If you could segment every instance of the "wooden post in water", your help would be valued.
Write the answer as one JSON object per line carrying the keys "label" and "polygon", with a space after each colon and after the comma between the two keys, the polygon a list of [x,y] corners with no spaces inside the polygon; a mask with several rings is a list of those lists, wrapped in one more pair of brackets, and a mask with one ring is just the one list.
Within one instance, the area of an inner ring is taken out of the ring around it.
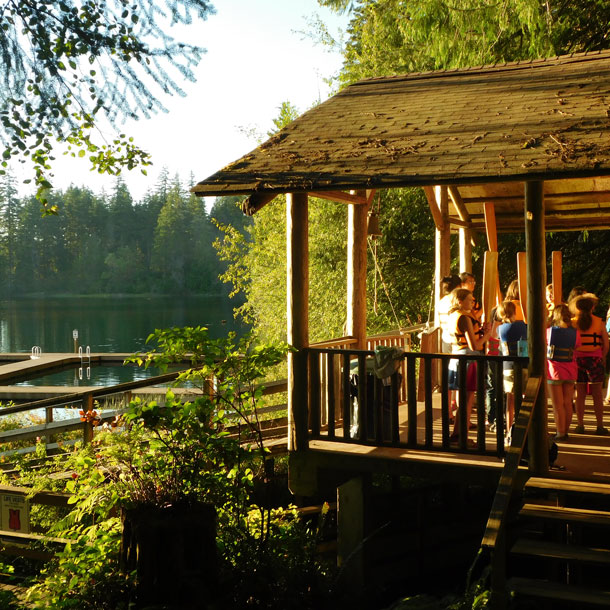
{"label": "wooden post in water", "polygon": [[530,469],[534,474],[545,475],[549,470],[547,415],[546,374],[546,318],[547,312],[545,304],[546,270],[545,227],[545,214],[543,190],[543,181],[525,182],[525,229],[527,264],[527,317],[529,364],[528,371],[530,377],[541,377],[542,383],[535,402],[529,437]]}
{"label": "wooden post in water", "polygon": [[287,276],[287,342],[299,351],[288,354],[288,410],[289,430],[288,445],[290,451],[306,450],[308,446],[307,434],[308,428],[307,359],[303,349],[309,345],[308,321],[309,264],[308,257],[308,196],[305,192],[286,195]]}

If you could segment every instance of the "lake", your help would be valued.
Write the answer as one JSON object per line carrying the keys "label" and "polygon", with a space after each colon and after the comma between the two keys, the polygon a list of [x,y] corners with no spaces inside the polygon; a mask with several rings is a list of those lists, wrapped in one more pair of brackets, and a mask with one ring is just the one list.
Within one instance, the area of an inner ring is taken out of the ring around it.
{"label": "lake", "polygon": [[[177,326],[208,326],[212,338],[220,337],[233,330],[242,335],[247,330],[246,326],[235,321],[233,317],[234,302],[226,297],[214,296],[167,297],[163,296],[68,296],[58,297],[23,298],[0,301],[0,351],[5,352],[30,352],[33,346],[39,346],[43,352],[74,352],[73,330],[78,330],[78,344],[85,350],[88,345],[91,352],[133,352],[152,348],[145,343],[149,334],[156,329]],[[91,369],[91,378],[86,380],[86,367],[83,373],[84,380],[78,379],[78,372],[70,371],[36,379],[25,383],[29,385],[106,385],[148,377],[151,373],[129,367],[103,367],[106,371]]]}

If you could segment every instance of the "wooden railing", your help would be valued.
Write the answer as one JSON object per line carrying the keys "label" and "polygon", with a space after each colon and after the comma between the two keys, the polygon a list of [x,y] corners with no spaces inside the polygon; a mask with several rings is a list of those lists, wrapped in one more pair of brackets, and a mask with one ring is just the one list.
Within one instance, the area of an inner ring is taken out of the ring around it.
{"label": "wooden railing", "polygon": [[[477,361],[477,400],[472,412],[476,423],[476,447],[469,447],[467,436],[461,434],[457,448],[463,451],[476,451],[504,456],[503,385],[502,363],[508,361],[515,362],[515,409],[519,410],[523,384],[523,368],[527,362],[525,358],[473,355],[467,356],[406,352],[398,363],[399,370],[385,382],[377,377],[371,367],[374,351],[311,347],[307,349],[309,372],[308,439],[329,439],[341,442],[402,447],[423,447],[427,449],[447,450],[451,448],[449,412],[449,361],[457,358],[460,393],[460,430],[468,428],[466,405],[466,371],[469,362]],[[491,370],[494,411],[499,415],[496,419],[495,448],[488,452],[486,445],[486,370]],[[440,400],[441,406],[440,437],[435,440],[432,371],[440,366]],[[417,375],[423,378],[424,394],[423,401],[417,401]],[[401,417],[398,408],[406,402],[406,417]],[[401,389],[404,385],[407,400],[401,400]],[[420,422],[418,427],[418,410]]]}
{"label": "wooden railing", "polygon": [[[324,390],[320,394],[320,401],[322,406],[320,414],[320,425],[328,425],[327,417],[329,410],[329,397],[334,401],[341,391],[341,384],[340,361],[331,354],[337,354],[336,350],[349,350],[357,343],[356,338],[349,336],[334,339],[311,344],[309,348],[324,350],[319,357],[318,371],[314,374],[318,375],[321,386]],[[412,335],[424,329],[426,324],[419,325],[372,335],[367,337],[367,350],[372,351],[381,346],[399,348],[409,352],[412,344]],[[402,402],[406,401],[406,370],[404,360],[400,365],[399,401]],[[330,388],[329,379],[332,379],[332,388]],[[329,366],[333,369],[332,373],[329,372]]]}
{"label": "wooden railing", "polygon": [[[55,420],[54,410],[67,407],[77,407],[86,414],[96,411],[97,415],[95,423],[100,424],[111,421],[124,412],[126,408],[102,409],[95,407],[95,400],[118,398],[124,403],[128,403],[134,390],[173,382],[181,374],[177,371],[141,380],[123,383],[112,386],[89,389],[12,406],[0,408],[0,418],[12,415],[34,413],[44,410],[45,422],[41,424],[34,424],[0,432],[0,451],[3,443],[32,439],[44,438],[47,448],[54,448],[53,436],[68,432],[81,432],[84,444],[91,441],[94,431],[94,419],[90,416],[83,422],[81,416]],[[263,394],[267,395],[286,391],[287,384],[285,379],[264,385]],[[286,404],[262,408],[259,413],[281,412],[286,410]],[[159,387],[159,395],[165,395],[166,387]],[[35,448],[26,448],[26,452]],[[196,390],[192,390],[195,397]]]}

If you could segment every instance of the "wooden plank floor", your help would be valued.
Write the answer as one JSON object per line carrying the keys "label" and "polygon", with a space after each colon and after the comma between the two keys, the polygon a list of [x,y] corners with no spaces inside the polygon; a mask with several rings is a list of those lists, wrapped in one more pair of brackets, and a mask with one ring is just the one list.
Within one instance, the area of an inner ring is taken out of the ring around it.
{"label": "wooden plank floor", "polygon": [[[365,456],[387,459],[404,459],[417,462],[442,463],[500,471],[503,465],[503,460],[495,456],[482,455],[475,450],[464,452],[440,450],[441,442],[441,425],[440,394],[434,393],[433,398],[433,416],[434,444],[437,448],[433,451],[428,451],[422,446],[415,448],[374,447],[363,444],[333,442],[323,439],[310,442],[310,448],[325,453],[338,452],[353,456]],[[610,436],[604,437],[593,434],[596,428],[591,399],[586,400],[585,423],[586,434],[578,434],[570,433],[567,440],[558,443],[559,453],[555,464],[559,467],[551,470],[548,476],[560,478],[579,479],[610,484]],[[407,405],[401,403],[399,413],[401,442],[407,443]],[[424,412],[424,403],[418,402],[418,441],[423,446],[425,435]],[[492,452],[495,448],[495,433],[487,431],[486,436],[486,449]],[[549,402],[548,418],[550,435],[554,436],[556,432],[553,419],[552,409]],[[610,430],[610,410],[606,409],[604,423]],[[469,432],[469,439],[476,440],[477,431],[473,430]],[[572,432],[575,426],[576,417],[573,418]],[[341,437],[341,431],[337,429],[337,437]],[[472,422],[477,421],[474,412]]]}

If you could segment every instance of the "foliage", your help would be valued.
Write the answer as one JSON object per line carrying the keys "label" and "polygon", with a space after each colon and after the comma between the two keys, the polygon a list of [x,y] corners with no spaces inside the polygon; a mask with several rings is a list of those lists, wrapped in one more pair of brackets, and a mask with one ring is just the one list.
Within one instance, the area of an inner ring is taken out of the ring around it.
{"label": "foliage", "polygon": [[349,3],[344,0],[320,0],[320,4],[342,11],[352,9],[340,82],[349,83],[362,78],[421,71],[471,66],[523,59],[530,59],[566,53],[607,48],[610,19],[610,8],[607,2],[573,2],[537,0],[511,0],[507,2],[487,3],[476,0],[459,0],[449,3],[439,0],[361,0]]}
{"label": "foliage", "polygon": [[199,63],[203,49],[174,39],[168,33],[169,26],[190,24],[194,18],[205,19],[213,10],[208,0],[170,0],[163,6],[155,0],[148,0],[130,5],[125,0],[112,0],[102,3],[67,0],[11,0],[3,4],[0,14],[0,66],[3,87],[0,96],[0,119],[2,123],[3,167],[13,158],[32,163],[39,196],[52,212],[57,209],[42,195],[51,185],[49,181],[55,143],[65,144],[73,156],[88,156],[92,169],[118,175],[122,169],[149,164],[148,154],[136,146],[128,135],[117,133],[109,143],[98,135],[100,116],[104,116],[113,126],[118,119],[148,117],[164,108],[158,95],[183,94],[179,81],[194,80],[193,68]]}
{"label": "foliage", "polygon": [[91,445],[75,452],[67,466],[75,473],[65,486],[72,495],[73,510],[54,526],[53,533],[73,540],[43,574],[44,580],[30,589],[29,600],[36,608],[123,608],[128,600],[135,576],[121,571],[119,559],[120,524],[112,511],[118,507],[185,505],[206,501],[214,504],[218,517],[218,548],[221,561],[220,607],[241,608],[322,608],[329,594],[329,569],[322,569],[314,559],[317,530],[301,522],[296,511],[252,504],[253,485],[261,471],[260,458],[266,455],[260,436],[254,435],[252,449],[245,439],[229,435],[227,427],[237,417],[253,430],[263,395],[257,381],[286,354],[286,345],[254,345],[246,339],[236,344],[233,337],[211,341],[205,328],[157,330],[149,339],[156,342],[156,350],[133,357],[157,366],[168,366],[189,354],[193,367],[182,378],[197,383],[215,374],[218,383],[193,401],[181,402],[169,391],[164,405],[132,401],[122,430],[100,432]]}

